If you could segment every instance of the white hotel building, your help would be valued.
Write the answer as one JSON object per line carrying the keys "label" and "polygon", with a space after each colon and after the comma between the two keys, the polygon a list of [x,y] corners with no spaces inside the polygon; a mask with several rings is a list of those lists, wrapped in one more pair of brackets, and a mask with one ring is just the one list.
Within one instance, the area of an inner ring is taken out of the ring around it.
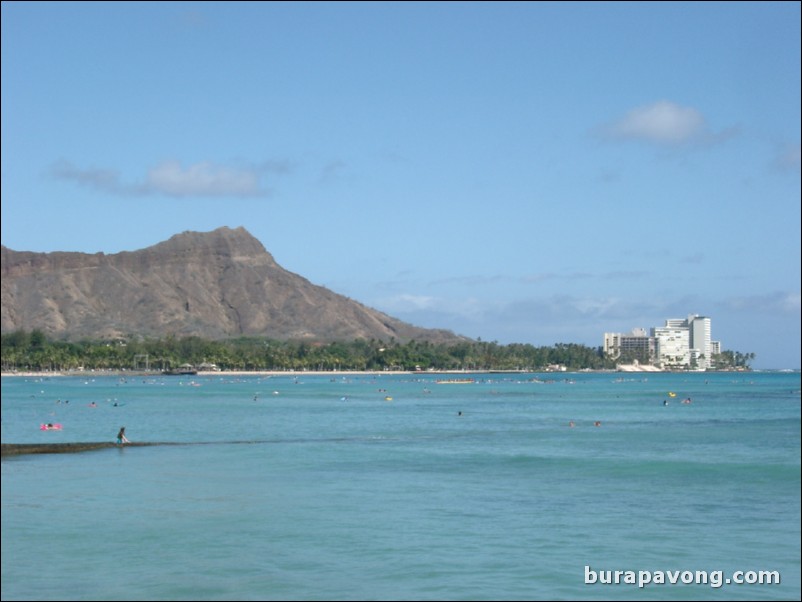
{"label": "white hotel building", "polygon": [[611,357],[618,358],[629,353],[640,352],[640,357],[647,358],[651,364],[664,368],[691,368],[708,369],[712,367],[713,356],[720,353],[720,342],[711,340],[711,318],[697,315],[690,315],[685,319],[667,319],[663,327],[653,327],[647,337],[645,329],[636,329],[630,334],[604,333],[604,352]]}

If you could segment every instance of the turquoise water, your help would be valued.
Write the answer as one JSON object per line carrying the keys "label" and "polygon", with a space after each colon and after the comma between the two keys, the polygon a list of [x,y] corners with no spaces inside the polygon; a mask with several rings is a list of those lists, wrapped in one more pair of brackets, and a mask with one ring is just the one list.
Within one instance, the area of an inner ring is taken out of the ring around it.
{"label": "turquoise water", "polygon": [[[2,442],[7,443],[113,441],[121,425],[132,441],[178,443],[67,454],[12,457],[2,461],[2,600],[124,600],[529,599],[800,600],[800,373],[618,375],[591,373],[550,375],[477,374],[475,384],[437,384],[433,375],[115,378],[111,377],[2,378]],[[725,579],[737,571],[778,571],[781,584],[646,584],[585,584],[585,571],[722,571]],[[62,423],[62,431],[39,431],[45,422]]]}

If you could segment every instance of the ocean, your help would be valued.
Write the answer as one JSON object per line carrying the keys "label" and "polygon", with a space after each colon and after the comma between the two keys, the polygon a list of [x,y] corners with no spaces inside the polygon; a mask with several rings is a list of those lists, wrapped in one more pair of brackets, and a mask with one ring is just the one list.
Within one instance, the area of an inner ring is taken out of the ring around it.
{"label": "ocean", "polygon": [[[113,442],[121,425],[132,442],[164,443],[145,447],[117,447],[79,453],[22,455],[2,459],[2,600],[800,600],[800,373],[641,373],[459,374],[472,382],[437,382],[448,376],[428,374],[230,376],[2,377],[2,443]],[[39,430],[45,423],[62,424],[62,430]]]}

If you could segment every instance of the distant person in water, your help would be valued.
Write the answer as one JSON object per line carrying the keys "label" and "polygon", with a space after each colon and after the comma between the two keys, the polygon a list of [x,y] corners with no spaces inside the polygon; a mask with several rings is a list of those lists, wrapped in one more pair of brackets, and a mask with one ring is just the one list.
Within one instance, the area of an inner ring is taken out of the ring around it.
{"label": "distant person in water", "polygon": [[121,428],[118,433],[117,438],[117,444],[121,445],[125,443],[130,443],[130,441],[126,438],[125,433],[125,427],[121,427]]}

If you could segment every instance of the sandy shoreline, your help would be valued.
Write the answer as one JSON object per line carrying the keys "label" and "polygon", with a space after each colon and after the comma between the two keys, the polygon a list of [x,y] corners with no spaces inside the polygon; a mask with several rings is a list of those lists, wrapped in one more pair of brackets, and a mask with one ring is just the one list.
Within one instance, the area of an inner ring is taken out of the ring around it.
{"label": "sandy shoreline", "polygon": [[83,378],[112,376],[117,377],[159,377],[164,376],[189,378],[200,377],[277,376],[288,376],[292,377],[307,376],[370,376],[393,375],[427,375],[508,373],[515,374],[542,373],[523,370],[464,371],[460,370],[425,371],[360,371],[356,370],[324,371],[309,371],[200,371],[195,374],[175,375],[169,375],[159,372],[107,371],[23,372],[18,371],[0,373],[1,377],[19,377],[38,378],[61,377],[83,377]]}

